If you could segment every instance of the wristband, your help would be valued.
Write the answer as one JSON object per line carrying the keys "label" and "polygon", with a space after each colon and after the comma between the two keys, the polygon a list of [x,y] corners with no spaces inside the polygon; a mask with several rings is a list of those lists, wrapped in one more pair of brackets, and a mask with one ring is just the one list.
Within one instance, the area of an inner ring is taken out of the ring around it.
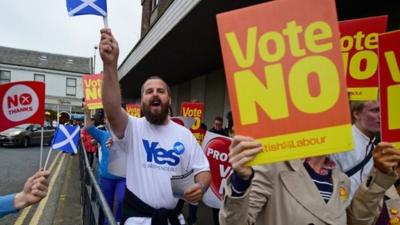
{"label": "wristband", "polygon": [[196,183],[200,184],[202,193],[203,195],[207,190],[208,188],[205,186],[203,182],[200,181]]}

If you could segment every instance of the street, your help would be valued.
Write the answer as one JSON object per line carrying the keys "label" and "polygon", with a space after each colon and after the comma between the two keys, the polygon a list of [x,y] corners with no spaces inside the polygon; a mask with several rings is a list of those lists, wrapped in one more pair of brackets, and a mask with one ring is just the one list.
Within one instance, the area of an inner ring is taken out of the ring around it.
{"label": "street", "polygon": [[[31,146],[27,148],[15,147],[6,147],[0,146],[0,195],[4,195],[21,191],[26,180],[39,169],[40,151],[40,146]],[[18,213],[12,214],[5,217],[0,220],[0,224],[3,225],[14,224],[17,218],[21,214],[22,210]],[[43,151],[43,164],[44,164],[49,148],[48,146],[44,146]],[[51,156],[48,167],[49,167],[55,156],[57,155],[58,151],[54,151]]]}
{"label": "street", "polygon": [[[71,159],[76,157],[65,154],[62,154],[58,151],[53,151],[47,169],[51,170],[50,186],[52,187],[47,198],[43,199],[41,203],[13,214],[8,215],[0,219],[0,225],[22,225],[79,224],[79,222],[76,222],[80,214],[71,212],[77,208],[79,212],[79,199],[68,200],[68,198],[75,198],[70,194],[65,195],[65,190],[72,189],[64,184],[73,184],[70,180],[79,180],[78,173],[69,178],[64,171],[71,171]],[[21,191],[25,181],[29,177],[39,168],[40,146],[32,146],[27,148],[15,147],[0,147],[0,195],[4,195]],[[198,219],[197,224],[213,224],[211,210],[200,203],[197,215]],[[43,157],[43,165],[49,149],[49,146],[44,146]],[[188,214],[187,204],[185,204],[184,212],[186,218]],[[73,165],[74,168],[79,165]],[[56,163],[52,163],[55,159]],[[79,191],[75,193],[79,195]]]}

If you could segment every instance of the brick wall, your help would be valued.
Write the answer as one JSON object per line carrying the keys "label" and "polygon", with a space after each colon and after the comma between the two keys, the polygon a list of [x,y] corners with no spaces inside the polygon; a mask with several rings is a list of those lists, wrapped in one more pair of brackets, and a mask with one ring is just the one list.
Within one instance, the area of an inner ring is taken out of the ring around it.
{"label": "brick wall", "polygon": [[154,22],[158,19],[169,6],[170,4],[173,0],[159,0],[158,6],[152,11],[151,8],[152,0],[142,0],[142,14],[141,33],[141,37],[143,37],[148,31],[151,27]]}
{"label": "brick wall", "polygon": [[146,0],[142,1],[142,14],[141,31],[141,36],[142,36],[146,33],[150,26],[150,22],[151,8],[151,4],[152,0]]}

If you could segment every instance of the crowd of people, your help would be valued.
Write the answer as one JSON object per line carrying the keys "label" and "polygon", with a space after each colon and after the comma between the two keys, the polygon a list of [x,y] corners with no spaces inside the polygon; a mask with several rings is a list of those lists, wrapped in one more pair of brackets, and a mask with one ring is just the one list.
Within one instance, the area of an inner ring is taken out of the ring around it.
{"label": "crowd of people", "polygon": [[[379,101],[358,101],[350,103],[352,122],[352,129],[355,148],[350,152],[306,158],[265,165],[251,166],[247,164],[263,149],[262,145],[252,137],[233,135],[233,126],[230,114],[229,129],[223,129],[223,117],[216,116],[210,132],[232,137],[232,143],[229,149],[229,159],[233,172],[225,186],[221,209],[213,209],[214,224],[240,225],[249,224],[356,224],[399,224],[400,220],[399,210],[394,206],[400,204],[400,197],[394,185],[399,177],[400,152],[390,143],[379,141],[380,122]],[[151,76],[141,86],[141,110],[144,117],[138,118],[130,116],[121,108],[121,94],[118,81],[117,66],[119,51],[118,44],[109,29],[102,29],[99,47],[104,66],[102,94],[105,124],[102,129],[95,126],[89,111],[85,106],[86,119],[81,135],[92,166],[97,151],[99,163],[96,167],[100,186],[112,210],[116,201],[115,219],[121,224],[173,225],[186,224],[182,214],[184,202],[190,203],[187,224],[195,224],[197,220],[197,205],[210,185],[211,179],[209,163],[202,149],[190,130],[173,122],[170,118],[171,91],[168,85],[161,77]],[[0,197],[0,216],[38,202],[47,194],[49,171],[39,171],[26,182],[22,192]],[[177,175],[192,173],[194,177],[194,183],[184,188],[182,198],[175,197],[172,190],[170,178]],[[110,152],[122,152],[125,156],[126,168],[123,175],[114,173],[109,170]]]}
{"label": "crowd of people", "polygon": [[[225,194],[219,218],[220,224],[375,224],[386,218],[387,223],[390,216],[383,203],[386,191],[391,189],[398,177],[396,169],[400,159],[400,154],[389,142],[374,143],[375,136],[379,129],[379,102],[362,102],[360,106],[352,108],[354,138],[356,145],[353,151],[341,155],[323,156],[253,167],[246,165],[263,147],[251,137],[234,136],[230,149],[229,159],[234,171],[225,189]],[[176,199],[169,204],[165,202],[172,191],[154,180],[162,179],[162,175],[143,165],[143,144],[148,137],[155,141],[154,148],[161,142],[168,143],[168,139],[179,137],[180,132],[175,131],[176,136],[171,137],[168,131],[172,130],[167,114],[171,99],[168,85],[159,77],[151,77],[142,85],[142,109],[145,117],[140,119],[129,117],[120,109],[121,99],[117,75],[118,44],[108,29],[102,29],[101,34],[100,51],[104,65],[104,83],[103,90],[105,112],[109,115],[111,129],[116,141],[128,154],[127,185],[128,196],[123,200],[128,212],[125,216],[128,220],[126,224],[138,224],[139,218],[149,224],[158,217],[149,218],[161,209],[169,211],[163,215],[172,224],[180,224],[175,219],[181,206]],[[224,135],[228,134],[221,129],[222,125],[221,118],[216,118],[212,131]],[[210,182],[208,173],[199,173],[209,179],[195,179],[199,184],[197,190],[202,194],[201,187]],[[148,194],[154,192],[159,197],[164,196],[162,203],[154,201]],[[142,185],[156,184],[151,190],[143,191]],[[361,135],[367,142],[360,141],[356,134],[357,130]],[[142,212],[138,206],[145,206],[150,211]],[[143,180],[139,173],[152,175]],[[197,145],[189,150],[200,152]],[[147,160],[157,158],[157,155],[147,156]],[[200,171],[207,170],[207,163],[205,163]],[[200,153],[197,162],[204,162]],[[345,156],[351,154],[356,156]]]}

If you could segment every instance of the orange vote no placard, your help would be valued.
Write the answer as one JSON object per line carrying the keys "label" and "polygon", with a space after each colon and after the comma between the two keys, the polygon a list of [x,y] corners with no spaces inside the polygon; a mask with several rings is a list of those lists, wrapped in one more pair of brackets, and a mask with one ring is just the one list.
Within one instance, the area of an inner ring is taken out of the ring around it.
{"label": "orange vote no placard", "polygon": [[126,104],[125,108],[126,108],[127,113],[132,116],[140,118],[141,116],[141,106],[138,104]]}
{"label": "orange vote no placard", "polygon": [[83,75],[83,89],[84,93],[85,101],[89,109],[96,109],[103,108],[101,95],[102,79],[103,75],[101,74],[95,74],[91,75]]}
{"label": "orange vote no placard", "polygon": [[195,136],[197,141],[201,144],[204,138],[205,132],[205,130],[201,129],[202,117],[203,119],[204,111],[204,103],[198,102],[182,102],[181,107],[181,115],[186,117],[190,117],[194,119],[194,123],[190,129],[194,136]]}
{"label": "orange vote no placard", "polygon": [[340,49],[338,26],[334,0],[316,0],[290,1],[278,0],[217,15],[219,33],[223,55],[225,70],[236,134],[252,136],[262,143],[264,147],[264,151],[258,155],[252,164],[273,162],[343,151],[352,149],[351,129],[345,80]]}

